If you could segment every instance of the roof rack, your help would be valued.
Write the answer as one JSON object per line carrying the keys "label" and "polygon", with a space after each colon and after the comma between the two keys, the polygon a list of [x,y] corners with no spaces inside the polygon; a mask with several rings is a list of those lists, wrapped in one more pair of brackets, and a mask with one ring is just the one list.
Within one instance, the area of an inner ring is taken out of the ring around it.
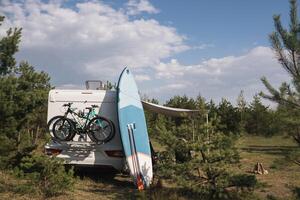
{"label": "roof rack", "polygon": [[103,90],[104,88],[102,81],[98,80],[87,80],[86,82],[85,80],[86,89],[89,90]]}

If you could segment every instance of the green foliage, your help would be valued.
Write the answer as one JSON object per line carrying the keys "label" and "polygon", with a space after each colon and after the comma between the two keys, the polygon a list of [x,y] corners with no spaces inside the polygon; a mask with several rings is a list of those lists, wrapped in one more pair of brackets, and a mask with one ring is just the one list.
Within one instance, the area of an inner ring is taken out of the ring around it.
{"label": "green foliage", "polygon": [[286,158],[290,161],[291,161],[295,164],[299,166],[300,166],[300,149],[296,149],[292,151],[291,151],[288,153]]}
{"label": "green foliage", "polygon": [[[43,72],[38,72],[26,62],[16,63],[14,56],[18,50],[21,34],[21,29],[16,28],[12,29],[9,29],[6,36],[0,39],[0,123],[0,167],[2,168],[15,165],[20,159],[22,155],[27,155],[28,150],[33,150],[36,146],[38,139],[44,137],[43,133],[46,125],[46,107],[48,92],[51,87],[49,76]],[[0,21],[2,22],[4,18],[1,16]]]}
{"label": "green foliage", "polygon": [[300,187],[295,187],[293,190],[294,195],[296,199],[300,199]]}
{"label": "green foliage", "polygon": [[296,141],[300,144],[300,131],[298,131],[300,126],[299,120],[300,96],[300,62],[299,58],[300,54],[300,37],[299,39],[300,27],[297,12],[297,0],[290,0],[290,20],[289,29],[287,29],[282,26],[281,19],[280,15],[274,15],[274,21],[275,31],[269,36],[272,47],[278,60],[281,65],[286,71],[291,78],[290,83],[283,82],[279,89],[275,89],[268,81],[267,78],[263,77],[262,81],[270,94],[261,93],[260,95],[265,98],[275,102],[279,104],[281,111],[285,111],[288,114],[285,120],[288,121],[293,121],[294,128],[289,130],[290,133]]}
{"label": "green foliage", "polygon": [[[49,158],[45,156],[35,155],[31,154],[37,146],[38,140],[45,137],[44,133],[46,124],[46,106],[48,94],[51,87],[49,76],[44,72],[37,72],[31,65],[24,61],[17,64],[14,56],[18,49],[21,36],[21,29],[17,28],[7,30],[7,35],[0,39],[0,133],[0,168],[14,168],[21,179],[19,184],[14,187],[13,191],[19,193],[35,193],[32,191],[39,191],[46,196],[51,196],[59,194],[71,189],[74,183],[72,170],[66,172],[62,162],[55,158]],[[3,22],[4,17],[0,17],[0,22]]]}
{"label": "green foliage", "polygon": [[280,119],[277,112],[274,111],[263,105],[259,96],[254,96],[253,100],[250,104],[249,107],[244,115],[245,121],[245,131],[250,134],[262,135],[265,136],[271,136],[276,134],[279,133],[280,127]]}
{"label": "green foliage", "polygon": [[282,131],[283,132],[289,135],[300,145],[300,110],[297,108],[288,104],[282,104],[284,105],[279,105],[277,109],[277,116],[280,118],[281,122],[281,127],[280,127]]}
{"label": "green foliage", "polygon": [[254,189],[254,188],[257,184],[258,182],[255,175],[239,174],[237,175],[233,175],[235,176],[230,177],[229,181],[231,185],[236,186],[242,188],[249,188]]}
{"label": "green foliage", "polygon": [[108,81],[107,80],[103,87],[105,90],[115,90],[116,88],[116,83],[113,84],[112,82]]}
{"label": "green foliage", "polygon": [[16,178],[11,171],[1,171],[0,184],[0,193],[11,192],[15,193],[16,194],[21,194],[21,195],[25,194],[29,194],[32,196],[38,195],[37,194],[37,190],[36,186],[32,184],[32,183],[22,179]]}
{"label": "green foliage", "polygon": [[[165,106],[178,108],[193,109],[197,109],[197,104],[193,98],[190,98],[184,95],[185,96],[175,96],[167,101],[165,105]],[[181,118],[168,118],[168,124],[169,122],[171,126],[172,125],[174,124],[178,126],[184,122],[185,121]]]}
{"label": "green foliage", "polygon": [[[21,28],[10,28],[7,32],[7,33],[6,37],[1,38],[0,41],[0,76],[4,76],[13,72],[14,72],[16,65],[16,61],[14,57],[14,54],[18,51],[21,35]],[[0,26],[4,20],[4,16],[0,16]]]}
{"label": "green foliage", "polygon": [[[148,129],[154,129],[156,133],[156,140],[165,147],[166,151],[160,152],[158,156],[159,158],[158,164],[155,167],[155,175],[159,178],[168,179],[180,186],[191,192],[199,198],[201,197],[218,199],[231,198],[231,193],[226,192],[226,188],[231,186],[232,182],[230,176],[229,170],[231,166],[239,162],[239,155],[235,146],[235,142],[240,134],[234,134],[229,130],[238,126],[238,121],[233,127],[229,119],[236,114],[236,109],[228,102],[224,100],[220,106],[216,107],[213,102],[206,103],[204,99],[200,97],[196,99],[192,99],[185,96],[177,96],[167,101],[167,106],[195,109],[200,109],[200,115],[189,118],[168,118],[158,115],[155,120]],[[212,114],[211,115],[207,124],[206,113]],[[225,114],[218,118],[218,113]],[[245,179],[249,180],[253,177],[244,177]],[[221,121],[225,126],[220,126]],[[245,184],[244,187],[251,187]],[[208,108],[212,108],[209,113]],[[239,114],[235,117],[239,118]],[[220,130],[228,130],[223,132]]]}
{"label": "green foliage", "polygon": [[245,117],[247,110],[247,103],[244,96],[244,91],[242,90],[239,95],[237,99],[237,109],[240,116],[239,129],[241,133],[244,133],[245,131],[246,118]]}
{"label": "green foliage", "polygon": [[[149,128],[148,130],[148,134],[153,138],[157,138],[157,129],[159,129],[161,124],[161,120],[164,120],[164,118],[161,118],[158,114],[145,110],[145,116],[147,116],[146,118],[147,126],[152,128]],[[149,99],[146,97],[144,97],[143,100],[144,100],[151,103],[159,104],[158,100],[154,99]]]}
{"label": "green foliage", "polygon": [[235,107],[228,101],[226,99],[222,99],[222,100],[218,106],[217,113],[217,114],[220,118],[220,122],[221,127],[219,127],[219,129],[221,132],[228,133],[233,133],[237,134],[241,132],[241,126],[240,122],[241,120],[241,116],[239,110]]}
{"label": "green foliage", "polygon": [[66,171],[63,164],[61,160],[53,157],[51,158],[46,156],[40,155],[33,155],[27,156],[22,158],[21,162],[19,167],[15,169],[15,173],[20,177],[30,181],[24,187],[28,187],[28,184],[36,186],[37,191],[38,190],[47,197],[54,196],[64,193],[67,191],[71,190],[75,182],[72,169]]}
{"label": "green foliage", "polygon": [[275,196],[270,194],[269,193],[266,197],[267,200],[276,200],[279,199]]}

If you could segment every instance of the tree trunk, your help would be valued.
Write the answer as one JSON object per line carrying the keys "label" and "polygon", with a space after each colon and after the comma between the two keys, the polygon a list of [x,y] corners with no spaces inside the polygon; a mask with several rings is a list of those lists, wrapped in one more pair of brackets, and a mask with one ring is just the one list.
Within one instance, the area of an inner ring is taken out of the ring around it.
{"label": "tree trunk", "polygon": [[39,124],[36,129],[36,132],[35,137],[33,143],[34,146],[37,142],[39,134]]}

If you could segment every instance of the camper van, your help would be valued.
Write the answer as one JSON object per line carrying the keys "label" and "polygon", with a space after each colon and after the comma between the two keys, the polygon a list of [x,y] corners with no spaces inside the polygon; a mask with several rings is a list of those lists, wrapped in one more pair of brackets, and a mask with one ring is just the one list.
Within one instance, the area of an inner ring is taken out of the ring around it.
{"label": "camper van", "polygon": [[83,138],[77,135],[70,141],[62,141],[56,140],[51,131],[52,141],[45,145],[45,153],[48,155],[64,159],[65,163],[68,164],[78,166],[87,166],[110,168],[117,170],[122,170],[124,167],[124,159],[123,150],[120,138],[117,113],[116,98],[117,94],[116,91],[100,89],[94,90],[89,89],[85,90],[74,90],[54,89],[49,92],[48,101],[47,123],[55,116],[62,116],[66,111],[64,104],[72,103],[72,107],[75,111],[82,112],[93,105],[97,105],[96,111],[99,115],[108,119],[113,123],[114,129],[114,136],[107,143],[94,143],[88,136]]}
{"label": "camper van", "polygon": [[[45,153],[50,156],[55,156],[64,160],[66,164],[82,167],[99,167],[117,170],[118,171],[126,170],[124,153],[119,130],[119,123],[117,109],[117,91],[113,90],[107,90],[107,87],[102,85],[102,81],[86,81],[86,90],[76,90],[54,89],[49,92],[48,101],[48,105],[47,122],[51,121],[51,119],[57,116],[63,116],[67,110],[66,104],[72,105],[72,109],[76,112],[83,112],[94,105],[96,113],[100,116],[104,117],[112,122],[114,129],[113,137],[106,142],[100,143],[93,141],[86,134],[83,138],[78,134],[70,140],[57,140],[51,131],[51,127],[49,127],[50,133],[52,137],[51,141],[45,145]],[[143,107],[151,112],[162,114],[167,116],[180,117],[192,116],[199,113],[199,110],[193,110],[176,108],[172,108],[143,101],[142,102]],[[155,155],[150,141],[152,156]]]}

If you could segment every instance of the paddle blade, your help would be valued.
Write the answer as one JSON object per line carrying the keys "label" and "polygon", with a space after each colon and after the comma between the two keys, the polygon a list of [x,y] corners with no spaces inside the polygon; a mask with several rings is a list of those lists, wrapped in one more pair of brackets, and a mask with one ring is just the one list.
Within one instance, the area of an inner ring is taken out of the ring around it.
{"label": "paddle blade", "polygon": [[137,182],[138,190],[143,190],[144,189],[144,185],[142,180],[140,176],[137,177]]}

